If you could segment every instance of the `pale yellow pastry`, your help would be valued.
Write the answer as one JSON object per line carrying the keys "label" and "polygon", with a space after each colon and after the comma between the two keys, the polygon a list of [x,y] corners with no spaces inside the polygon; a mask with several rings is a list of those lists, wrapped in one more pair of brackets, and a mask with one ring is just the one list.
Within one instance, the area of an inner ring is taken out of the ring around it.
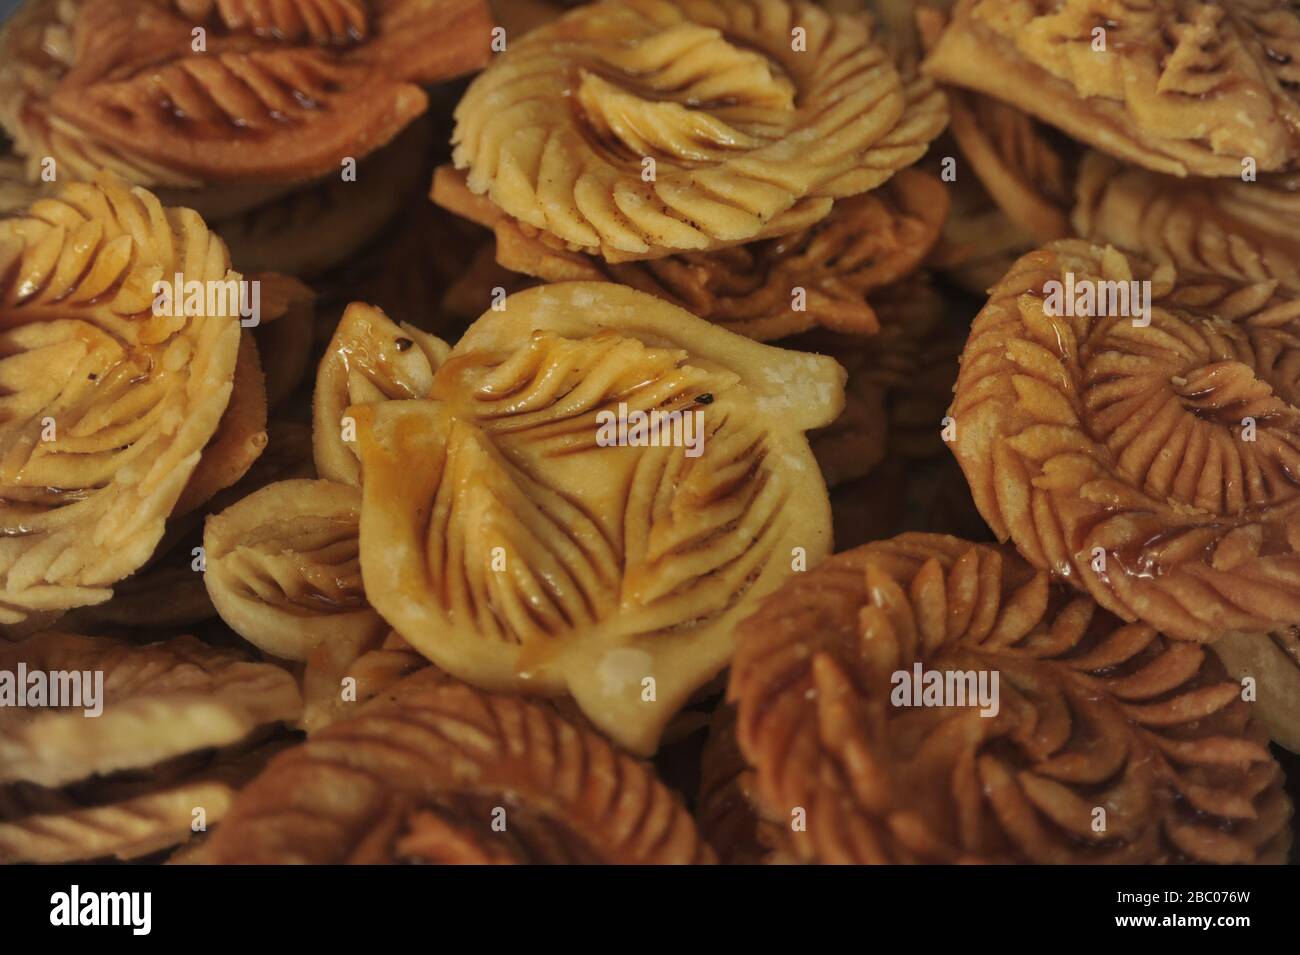
{"label": "pale yellow pastry", "polygon": [[1294,91],[1300,76],[1300,23],[1289,3],[1277,0],[962,0],[955,5],[952,21],[927,56],[925,71],[939,80],[993,96],[1069,133],[1073,138],[1132,163],[1172,175],[1240,176],[1248,159],[1261,171],[1292,168],[1300,157],[1300,103]]}
{"label": "pale yellow pastry", "polygon": [[179,300],[162,309],[154,283],[200,283],[198,289],[236,289],[242,277],[231,270],[226,248],[193,211],[163,208],[151,194],[104,173],[93,183],[66,184],[55,198],[38,200],[26,213],[0,221],[0,377],[6,393],[0,406],[0,495],[6,502],[0,513],[0,624],[17,624],[34,611],[54,612],[109,599],[112,585],[148,560],[230,401],[241,331],[234,295],[204,296],[216,305],[216,314],[188,315]]}
{"label": "pale yellow pastry", "polygon": [[598,254],[612,262],[715,249],[794,231],[827,214],[834,200],[869,191],[920,157],[947,120],[944,100],[928,79],[901,75],[866,16],[832,15],[808,3],[773,0],[624,0],[586,5],[513,41],[472,84],[457,109],[454,163],[467,171],[470,190],[488,196],[502,211],[569,248]]}

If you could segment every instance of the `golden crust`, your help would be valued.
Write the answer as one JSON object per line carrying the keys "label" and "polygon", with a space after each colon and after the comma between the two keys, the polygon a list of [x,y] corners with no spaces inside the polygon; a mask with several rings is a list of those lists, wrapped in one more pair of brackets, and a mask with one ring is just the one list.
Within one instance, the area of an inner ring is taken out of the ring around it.
{"label": "golden crust", "polygon": [[320,642],[336,639],[377,637],[388,629],[367,602],[360,574],[358,532],[361,496],[355,487],[324,481],[289,480],[270,484],[207,520],[203,539],[206,558],[205,584],[218,613],[236,632],[267,653],[286,660],[304,660]]}
{"label": "golden crust", "polygon": [[[469,71],[487,62],[491,23],[483,0],[387,0],[362,6],[351,0],[273,3],[256,0],[173,4],[166,0],[34,0],[0,32],[0,122],[29,163],[28,176],[36,182],[43,156],[55,157],[61,178],[87,178],[106,167],[139,184],[193,188],[210,182],[292,183],[338,172],[345,156],[358,159],[386,143],[423,112],[428,101],[419,86]],[[193,30],[204,29],[205,49],[196,51]],[[344,32],[322,46],[317,33]]]}
{"label": "golden crust", "polygon": [[105,638],[46,631],[14,644],[0,644],[0,669],[16,672],[20,662],[30,671],[98,671],[103,673],[102,715],[91,718],[76,709],[0,707],[0,783],[27,781],[44,786],[58,786],[95,775],[151,766],[185,753],[239,743],[260,727],[297,719],[302,707],[299,692],[290,674],[271,664],[250,662],[240,653],[206,646],[192,637],[178,637],[163,642],[139,646]]}
{"label": "golden crust", "polygon": [[[935,535],[906,535],[834,557],[808,574],[796,576],[743,625],[728,695],[737,705],[739,746],[755,769],[754,796],[794,857],[816,862],[1035,862],[1039,863],[1280,862],[1287,857],[1291,808],[1261,727],[1252,722],[1240,690],[1202,646],[1169,640],[1145,624],[1124,624],[1007,551]],[[899,706],[897,672],[925,671],[999,673],[997,713],[982,717],[980,706]]]}
{"label": "golden crust", "polygon": [[1228,635],[1216,641],[1211,647],[1232,676],[1238,680],[1253,679],[1256,685],[1255,709],[1259,719],[1275,742],[1294,753],[1300,753],[1300,635],[1294,627],[1264,637],[1256,635]]}
{"label": "golden crust", "polygon": [[[900,76],[865,16],[832,16],[809,4],[772,0],[632,0],[585,6],[514,41],[470,87],[457,110],[454,159],[475,194],[485,194],[507,214],[573,248],[599,254],[611,262],[714,249],[792,231],[789,217],[825,216],[832,200],[871,190],[920,157],[947,120],[943,97],[925,78]],[[795,27],[805,30],[806,51],[791,41]]]}
{"label": "golden crust", "polygon": [[643,262],[611,264],[599,258],[559,247],[468,189],[464,175],[444,165],[435,174],[432,196],[437,203],[494,231],[497,263],[508,269],[548,281],[615,281],[654,295],[732,331],[766,342],[820,326],[860,336],[876,332],[880,325],[870,302],[870,294],[913,273],[937,242],[948,210],[947,191],[937,178],[915,169],[903,169],[876,191],[837,201],[824,219],[780,237],[711,252],[685,253]]}
{"label": "golden crust", "polygon": [[1298,78],[1295,53],[1300,53],[1300,23],[1283,0],[1154,0],[963,0],[925,62],[925,72],[939,80],[991,95],[1068,132],[1072,137],[1132,163],[1173,175],[1238,176],[1245,158],[1253,158],[1261,171],[1291,168],[1300,156],[1300,104],[1292,91]]}
{"label": "golden crust", "polygon": [[[1076,240],[1054,243],[1021,259],[997,288],[971,329],[950,413],[956,424],[955,450],[983,516],[1001,539],[1010,539],[1035,566],[1049,568],[1125,619],[1140,619],[1175,637],[1209,641],[1229,632],[1262,632],[1300,622],[1300,497],[1291,476],[1297,471],[1295,353],[1298,302],[1275,292],[1275,284],[1241,285],[1219,278],[1175,277],[1167,266],[1155,272],[1142,262]],[[1143,327],[1128,316],[1091,317],[1049,314],[1047,283],[1072,279],[1078,288],[1102,282],[1151,281],[1150,325]]]}
{"label": "golden crust", "polygon": [[0,413],[0,496],[8,502],[0,517],[0,624],[16,624],[35,611],[53,612],[106,600],[112,585],[147,561],[229,403],[240,340],[239,318],[228,300],[226,314],[187,317],[179,307],[155,314],[154,281],[233,283],[242,278],[230,270],[225,247],[192,211],[163,208],[151,194],[105,174],[94,183],[65,185],[57,198],[40,200],[25,214],[0,221],[0,371],[7,395]]}
{"label": "golden crust", "polygon": [[646,765],[620,753],[596,733],[561,720],[551,708],[446,683],[441,675],[430,668],[401,681],[354,718],[329,727],[273,761],[265,773],[242,791],[224,822],[205,847],[200,860],[211,863],[368,863],[394,861],[441,863],[540,862],[699,863],[714,861],[687,811]]}
{"label": "golden crust", "polygon": [[451,350],[443,341],[410,325],[393,323],[382,311],[358,302],[347,307],[318,369],[313,400],[313,448],[317,473],[324,479],[360,487],[360,469],[354,448],[356,421],[347,413],[350,407],[392,399],[423,398],[429,396],[435,372]]}
{"label": "golden crust", "polygon": [[1172,262],[1181,273],[1215,274],[1243,283],[1273,280],[1288,293],[1300,293],[1300,178],[1293,175],[1265,175],[1257,181],[1223,180],[1183,180],[1123,165],[1107,156],[1092,151],[1081,161],[1073,222],[1076,233],[1099,244],[1112,244],[1159,262]]}
{"label": "golden crust", "polygon": [[[477,686],[557,695],[567,690],[594,724],[632,752],[650,754],[672,715],[724,666],[731,652],[730,627],[757,598],[778,584],[801,546],[810,565],[830,550],[830,517],[824,488],[803,432],[832,420],[842,408],[843,371],[830,359],[769,348],[717,328],[648,295],[612,284],[562,283],[521,292],[475,322],[436,373],[431,401],[385,401],[347,410],[357,420],[362,480],[361,561],[370,602],[405,639],[446,671]],[[681,417],[674,446],[611,445],[619,409],[689,413],[698,454],[689,455]],[[644,700],[647,679],[653,680],[654,701]]]}

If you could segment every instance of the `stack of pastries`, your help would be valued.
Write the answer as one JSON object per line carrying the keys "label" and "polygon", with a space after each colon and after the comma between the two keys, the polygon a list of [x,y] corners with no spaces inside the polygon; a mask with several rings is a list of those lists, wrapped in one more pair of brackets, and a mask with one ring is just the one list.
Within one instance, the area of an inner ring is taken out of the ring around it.
{"label": "stack of pastries", "polygon": [[[1294,817],[1285,772],[1300,749],[1300,229],[1291,178],[1300,173],[1300,15],[1280,0],[600,0],[25,0],[0,37],[0,861],[567,863],[1280,863],[1291,853]],[[72,673],[99,699],[61,700],[51,690]],[[898,689],[937,673],[938,694]],[[968,675],[979,700],[943,693]]]}

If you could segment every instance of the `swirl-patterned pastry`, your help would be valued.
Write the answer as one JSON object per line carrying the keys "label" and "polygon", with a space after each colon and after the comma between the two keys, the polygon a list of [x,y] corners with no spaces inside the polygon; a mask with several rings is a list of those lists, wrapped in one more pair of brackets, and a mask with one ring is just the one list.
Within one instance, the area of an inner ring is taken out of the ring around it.
{"label": "swirl-patterned pastry", "polygon": [[1267,175],[1257,179],[1183,180],[1124,165],[1109,157],[1092,151],[1081,161],[1072,221],[1077,234],[1100,244],[1112,244],[1159,262],[1172,262],[1181,273],[1215,274],[1243,283],[1273,280],[1288,293],[1300,293],[1300,177],[1293,175]]}
{"label": "swirl-patterned pastry", "polygon": [[[1227,632],[1264,632],[1300,622],[1300,414],[1295,407],[1300,356],[1300,302],[1277,292],[1273,282],[1244,286],[1219,277],[1176,277],[1168,265],[1155,270],[1116,251],[1069,239],[1022,257],[998,286],[971,328],[950,412],[956,431],[953,447],[987,524],[1038,567],[1049,568],[1125,619],[1140,619],[1175,637],[1210,641]],[[1145,310],[1132,306],[1149,295]]]}
{"label": "swirl-patterned pastry", "polygon": [[646,765],[618,751],[598,734],[560,719],[551,707],[451,684],[431,667],[398,683],[354,718],[332,725],[279,757],[239,795],[225,820],[199,856],[206,863],[340,863],[417,862],[450,864],[599,862],[654,864],[694,864],[714,861],[687,811]]}
{"label": "swirl-patterned pastry", "polygon": [[387,401],[354,407],[362,474],[361,565],[370,604],[414,647],[457,678],[492,689],[572,696],[591,722],[633,753],[651,754],[670,717],[727,664],[733,625],[801,559],[809,566],[829,552],[831,527],[826,491],[803,432],[830,422],[843,407],[843,370],[831,359],[775,349],[726,332],[651,296],[614,284],[562,283],[519,292],[473,324],[435,374],[430,400]]}
{"label": "swirl-patterned pastry", "polygon": [[360,571],[358,532],[361,496],[355,487],[326,481],[293,480],[274,483],[244,498],[230,508],[207,519],[203,540],[206,557],[205,584],[214,605],[224,621],[258,648],[285,660],[304,660],[315,646],[326,640],[377,637],[388,629],[367,602]]}
{"label": "swirl-patterned pastry", "polygon": [[234,295],[223,295],[214,315],[190,316],[178,301],[172,309],[156,309],[154,282],[198,282],[228,290],[240,281],[220,240],[190,210],[165,208],[149,193],[105,173],[93,184],[66,185],[56,198],[39,200],[27,213],[0,221],[0,556],[0,624],[16,624],[33,611],[57,611],[107,600],[112,584],[139,568],[150,555],[230,400],[241,331]]}
{"label": "swirl-patterned pastry", "polygon": [[469,192],[463,175],[443,166],[435,176],[432,198],[442,206],[494,230],[497,261],[505,268],[548,281],[615,281],[656,296],[730,330],[765,342],[819,327],[865,336],[879,330],[879,320],[870,302],[870,294],[913,273],[938,240],[948,209],[947,191],[938,179],[916,169],[903,169],[878,190],[838,201],[824,219],[785,236],[709,252],[684,253],[647,261],[611,264],[597,257],[557,247],[536,234],[535,230],[510,218],[489,201]]}
{"label": "swirl-patterned pastry", "polygon": [[828,212],[833,200],[871,190],[920,157],[948,119],[943,98],[927,78],[901,76],[865,16],[833,16],[808,3],[783,0],[614,0],[583,7],[518,39],[473,82],[458,108],[453,159],[475,193],[488,195],[507,214],[570,248],[600,254],[612,262],[715,249],[791,231]]}
{"label": "swirl-patterned pastry", "polygon": [[46,631],[15,644],[0,644],[0,669],[15,673],[20,663],[29,671],[102,674],[101,714],[87,719],[81,709],[32,704],[0,707],[0,783],[24,781],[55,787],[93,776],[149,767],[184,754],[239,743],[261,727],[299,718],[301,697],[291,674],[271,664],[250,661],[239,652],[211,647],[187,636],[143,646],[105,638]]}
{"label": "swirl-patterned pastry", "polygon": [[420,86],[477,68],[488,59],[491,23],[483,0],[284,0],[29,0],[0,34],[0,122],[28,164],[28,178],[38,181],[46,157],[54,159],[60,178],[90,178],[98,168],[109,168],[138,185],[192,187],[213,183],[287,184],[338,172],[343,158],[359,159],[389,141],[425,110],[428,101]]}
{"label": "swirl-patterned pastry", "polygon": [[1295,92],[1300,73],[1300,22],[1287,0],[962,0],[924,66],[930,76],[1001,99],[1099,149],[1130,162],[1173,175],[1239,176],[1248,157],[1262,171],[1292,168],[1300,156],[1300,103]]}
{"label": "swirl-patterned pastry", "polygon": [[765,818],[783,832],[783,848],[798,859],[817,862],[1276,863],[1286,860],[1292,810],[1261,727],[1252,721],[1241,691],[1203,646],[1169,639],[1144,623],[1125,624],[1007,551],[937,535],[907,535],[838,555],[806,575],[798,575],[743,624],[728,694],[738,707],[737,740],[755,770],[753,792]]}

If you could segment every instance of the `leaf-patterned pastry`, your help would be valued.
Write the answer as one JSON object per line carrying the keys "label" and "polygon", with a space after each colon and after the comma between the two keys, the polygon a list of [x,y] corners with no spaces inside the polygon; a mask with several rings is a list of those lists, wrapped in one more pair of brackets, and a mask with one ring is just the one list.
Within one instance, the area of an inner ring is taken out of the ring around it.
{"label": "leaf-patterned pastry", "polygon": [[25,781],[51,787],[129,769],[146,768],[187,753],[238,743],[263,726],[296,720],[302,707],[298,688],[289,673],[272,664],[249,661],[242,653],[210,647],[187,635],[148,645],[46,630],[16,644],[0,644],[0,670],[16,673],[21,663],[28,672],[56,672],[102,674],[102,713],[88,718],[81,709],[31,705],[0,707],[0,783]]}
{"label": "leaf-patterned pastry", "polygon": [[225,247],[190,210],[163,208],[152,195],[105,173],[94,184],[74,183],[19,216],[0,220],[0,524],[0,624],[16,624],[35,611],[52,612],[107,600],[112,585],[144,564],[162,537],[164,526],[230,401],[240,339],[238,312],[227,294],[224,314],[185,316],[183,308],[155,309],[154,282],[199,282],[229,290],[242,280],[230,267]]}
{"label": "leaf-patterned pastry", "polygon": [[[784,849],[801,860],[827,863],[1031,862],[1036,863],[1283,862],[1289,845],[1292,809],[1263,733],[1234,683],[1205,647],[1169,639],[1144,623],[1124,623],[1006,550],[935,535],[905,535],[836,556],[807,574],[796,576],[743,625],[728,693],[738,707],[737,740],[755,770],[753,791],[765,819],[781,829]],[[934,673],[946,692],[932,693]]]}
{"label": "leaf-patterned pastry", "polygon": [[184,766],[164,765],[139,778],[110,777],[59,791],[22,783],[0,788],[0,863],[64,863],[110,858],[132,860],[185,842],[193,836],[195,820],[200,818],[205,826],[217,825],[232,803],[238,787],[254,776],[281,746],[271,743],[244,749],[219,750],[206,765],[189,766],[189,757],[178,762]]}
{"label": "leaf-patterned pastry", "polygon": [[783,0],[622,0],[585,6],[516,40],[473,82],[457,109],[453,159],[476,194],[485,194],[508,215],[572,248],[599,254],[611,262],[653,258],[684,251],[704,251],[791,232],[828,213],[833,200],[872,190],[920,157],[948,119],[943,98],[927,78],[900,75],[865,16],[833,16],[808,3]]}
{"label": "leaf-patterned pastry", "polygon": [[403,680],[353,718],[328,727],[279,757],[238,796],[232,809],[199,856],[206,863],[558,863],[699,864],[715,859],[679,799],[654,777],[650,767],[617,750],[596,732],[562,720],[551,707],[447,683],[432,667]]}
{"label": "leaf-patterned pastry", "polygon": [[615,281],[654,295],[735,332],[766,342],[820,326],[860,336],[878,331],[880,322],[870,302],[870,294],[913,273],[936,243],[948,211],[947,192],[937,178],[915,169],[903,169],[878,190],[837,201],[826,218],[788,235],[710,252],[686,253],[640,262],[611,264],[597,257],[555,246],[530,227],[514,220],[485,198],[470,193],[463,174],[444,166],[436,172],[432,196],[437,203],[494,231],[497,261],[505,268],[549,281]]}
{"label": "leaf-patterned pastry", "polygon": [[1300,177],[1293,175],[1266,175],[1253,182],[1237,179],[1187,180],[1126,166],[1103,154],[1091,152],[1081,161],[1073,219],[1076,233],[1099,244],[1111,244],[1140,254],[1157,262],[1172,262],[1181,273],[1217,274],[1242,283],[1273,280],[1288,293],[1300,293]]}
{"label": "leaf-patterned pastry", "polygon": [[955,6],[952,21],[926,59],[925,72],[939,80],[991,95],[1069,133],[1074,138],[1127,161],[1171,175],[1240,176],[1245,158],[1253,160],[1260,171],[1290,169],[1300,157],[1300,103],[1294,90],[1300,78],[1300,20],[1285,0],[963,0]]}
{"label": "leaf-patterned pastry", "polygon": [[326,481],[294,480],[273,483],[207,520],[203,539],[206,558],[205,584],[218,613],[235,631],[265,652],[286,660],[304,660],[315,646],[326,640],[379,636],[388,629],[367,602],[360,574],[358,532],[361,496],[355,487]]}
{"label": "leaf-patterned pastry", "polygon": [[[844,371],[830,359],[775,349],[726,332],[651,296],[614,284],[562,283],[519,292],[473,324],[435,374],[430,399],[353,406],[362,474],[361,562],[370,604],[413,646],[455,677],[486,688],[556,695],[568,692],[596,726],[634,753],[650,754],[670,717],[727,664],[733,623],[790,571],[800,548],[809,566],[830,551],[830,517],[825,488],[803,432],[831,421],[842,408]],[[650,425],[649,412],[672,416]]]}
{"label": "leaf-patterned pastry", "polygon": [[[971,485],[977,507],[1001,540],[1010,539],[1034,566],[1049,568],[1125,619],[1140,619],[1175,637],[1209,641],[1229,632],[1260,633],[1300,622],[1300,494],[1293,476],[1300,471],[1300,413],[1295,409],[1300,352],[1300,303],[1270,282],[1244,286],[1218,277],[1181,276],[1076,239],[1054,243],[1022,258],[997,287],[971,329],[950,411],[957,432],[952,447]],[[1144,295],[1142,282],[1150,282],[1148,310],[1133,308]]]}
{"label": "leaf-patterned pastry", "polygon": [[61,178],[87,178],[104,166],[142,185],[194,187],[212,183],[293,183],[339,172],[342,159],[358,159],[388,142],[425,110],[427,99],[420,86],[478,68],[488,59],[491,23],[483,0],[316,0],[199,2],[164,0],[29,0],[0,35],[0,122],[28,163],[28,177],[36,181],[44,156],[54,158]]}
{"label": "leaf-patterned pastry", "polygon": [[395,631],[373,634],[355,631],[334,633],[314,647],[307,658],[302,677],[302,688],[304,700],[302,728],[310,734],[341,720],[354,716],[359,707],[411,673],[430,667],[428,660],[413,649]]}

